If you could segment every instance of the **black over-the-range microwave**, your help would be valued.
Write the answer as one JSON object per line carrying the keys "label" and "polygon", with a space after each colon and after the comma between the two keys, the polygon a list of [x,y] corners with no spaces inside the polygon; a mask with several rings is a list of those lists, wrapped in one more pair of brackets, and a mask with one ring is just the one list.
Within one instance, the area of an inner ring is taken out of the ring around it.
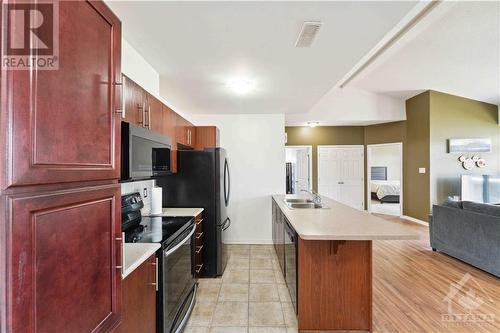
{"label": "black over-the-range microwave", "polygon": [[142,179],[158,176],[167,175],[171,173],[171,141],[170,137],[158,134],[147,129],[125,122],[121,122],[121,180]]}

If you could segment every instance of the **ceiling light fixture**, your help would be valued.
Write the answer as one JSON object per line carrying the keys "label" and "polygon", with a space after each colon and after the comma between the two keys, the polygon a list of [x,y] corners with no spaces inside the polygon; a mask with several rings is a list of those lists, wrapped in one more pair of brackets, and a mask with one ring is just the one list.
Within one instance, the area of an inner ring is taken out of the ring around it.
{"label": "ceiling light fixture", "polygon": [[312,128],[319,126],[319,122],[307,122],[307,125]]}
{"label": "ceiling light fixture", "polygon": [[247,79],[235,79],[228,82],[227,85],[230,89],[239,94],[245,94],[250,92],[251,91],[255,88],[255,82]]}

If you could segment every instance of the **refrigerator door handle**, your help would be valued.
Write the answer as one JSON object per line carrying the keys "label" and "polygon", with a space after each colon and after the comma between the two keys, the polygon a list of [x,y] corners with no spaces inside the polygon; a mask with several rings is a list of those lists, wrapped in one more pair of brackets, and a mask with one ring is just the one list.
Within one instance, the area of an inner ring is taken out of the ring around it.
{"label": "refrigerator door handle", "polygon": [[228,222],[227,225],[224,226],[222,230],[223,231],[227,230],[230,226],[231,224],[231,220],[229,217],[225,220]]}
{"label": "refrigerator door handle", "polygon": [[227,161],[227,159],[225,159],[224,170],[224,191],[225,203],[226,207],[228,206],[230,193],[230,178],[229,169]]}

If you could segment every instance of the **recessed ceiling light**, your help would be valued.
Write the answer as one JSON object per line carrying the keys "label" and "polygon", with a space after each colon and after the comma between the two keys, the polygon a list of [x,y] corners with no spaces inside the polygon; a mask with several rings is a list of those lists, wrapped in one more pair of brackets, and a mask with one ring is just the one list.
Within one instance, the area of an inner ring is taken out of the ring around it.
{"label": "recessed ceiling light", "polygon": [[319,122],[307,122],[307,125],[312,128],[317,127],[319,124]]}
{"label": "recessed ceiling light", "polygon": [[254,89],[255,87],[255,82],[251,80],[247,79],[235,79],[228,81],[227,85],[230,89],[239,94],[244,94],[248,93]]}

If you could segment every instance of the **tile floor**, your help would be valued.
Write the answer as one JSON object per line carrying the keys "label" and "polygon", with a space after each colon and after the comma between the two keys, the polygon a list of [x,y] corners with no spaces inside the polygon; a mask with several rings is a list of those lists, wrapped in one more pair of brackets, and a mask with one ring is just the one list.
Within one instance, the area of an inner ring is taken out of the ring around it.
{"label": "tile floor", "polygon": [[229,251],[230,255],[226,269],[222,278],[214,279],[200,279],[196,305],[184,333],[298,333],[296,318],[287,288],[284,280],[272,245],[229,245]]}

